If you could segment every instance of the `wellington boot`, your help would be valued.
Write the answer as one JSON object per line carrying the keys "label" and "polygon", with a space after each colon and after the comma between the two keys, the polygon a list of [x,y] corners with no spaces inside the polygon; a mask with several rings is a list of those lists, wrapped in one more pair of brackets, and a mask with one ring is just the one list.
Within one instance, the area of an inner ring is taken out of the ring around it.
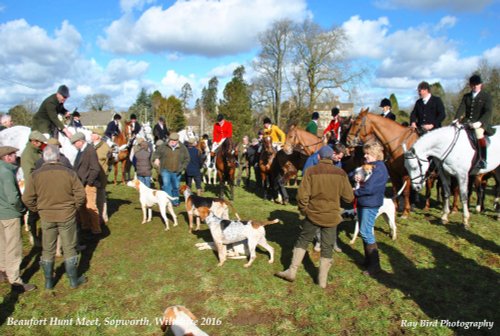
{"label": "wellington boot", "polygon": [[285,280],[292,282],[295,280],[298,268],[301,264],[306,252],[306,250],[302,248],[294,248],[293,250],[293,254],[291,264],[287,270],[280,272],[279,272],[274,275]]}
{"label": "wellington boot", "polygon": [[331,258],[320,258],[319,272],[318,275],[318,283],[321,288],[326,288],[327,285],[328,273],[333,263],[333,259]]}

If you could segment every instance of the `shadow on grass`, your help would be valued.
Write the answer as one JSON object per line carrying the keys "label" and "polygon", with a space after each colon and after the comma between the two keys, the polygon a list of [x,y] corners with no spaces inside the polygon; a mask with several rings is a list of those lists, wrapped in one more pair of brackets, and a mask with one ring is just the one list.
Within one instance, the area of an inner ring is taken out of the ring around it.
{"label": "shadow on grass", "polygon": [[[32,277],[40,268],[38,261],[41,253],[41,248],[33,246],[28,255],[25,256],[22,261],[20,266],[20,270],[24,270],[22,278],[25,283],[29,283],[29,282]],[[10,315],[15,311],[15,307],[18,302],[18,298],[21,293],[11,290],[3,299],[3,301],[0,305],[0,326],[3,325]]]}
{"label": "shadow on grass", "polygon": [[119,208],[123,205],[127,205],[131,203],[133,203],[129,200],[108,198],[107,202],[108,208],[108,218],[109,216],[110,220],[114,213],[118,212]]}
{"label": "shadow on grass", "polygon": [[0,305],[0,326],[2,326],[7,320],[10,315],[15,311],[15,307],[18,302],[20,293],[16,291],[12,290],[5,296],[4,295],[3,301]]}
{"label": "shadow on grass", "polygon": [[500,255],[500,247],[495,242],[485,239],[479,235],[472,232],[470,230],[466,230],[463,225],[445,225],[446,228],[453,236],[465,239],[466,240],[473,245],[478,247],[484,250],[487,250],[493,253],[493,254]]}
{"label": "shadow on grass", "polygon": [[[284,269],[288,268],[291,262],[294,245],[298,237],[301,230],[302,221],[299,217],[299,213],[285,210],[275,210],[270,213],[269,218],[276,218],[280,220],[282,224],[278,226],[278,224],[266,226],[266,236],[267,240],[277,243],[281,247],[280,262]],[[318,272],[308,252],[302,263],[307,273],[315,280],[316,280]]]}
{"label": "shadow on grass", "polygon": [[[440,242],[414,235],[410,235],[410,240],[425,247],[431,251],[434,259],[432,267],[424,268],[420,267],[412,260],[392,246],[384,243],[378,243],[382,253],[387,255],[395,274],[383,273],[376,277],[379,282],[389,288],[397,289],[404,293],[408,299],[415,301],[430,319],[456,321],[498,321],[500,317],[497,307],[500,300],[500,293],[498,289],[498,274],[494,271],[460,255]],[[472,334],[491,333],[491,330],[478,330],[472,328],[468,330],[462,329],[455,329],[461,334],[471,333]],[[351,250],[352,253],[361,255],[358,251]]]}

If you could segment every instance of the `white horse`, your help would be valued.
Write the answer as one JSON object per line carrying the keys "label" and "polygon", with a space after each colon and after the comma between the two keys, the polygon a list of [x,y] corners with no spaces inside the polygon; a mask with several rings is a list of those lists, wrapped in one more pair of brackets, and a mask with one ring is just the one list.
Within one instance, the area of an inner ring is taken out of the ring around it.
{"label": "white horse", "polygon": [[192,137],[197,138],[191,126],[187,126],[186,129],[181,130],[177,132],[179,136],[179,142],[185,144],[188,140],[188,139]]}
{"label": "white horse", "polygon": [[[469,229],[469,218],[470,216],[467,203],[468,195],[468,186],[469,174],[473,175],[486,173],[495,169],[500,163],[500,133],[499,126],[495,126],[496,132],[493,136],[489,137],[489,144],[487,150],[487,165],[486,169],[471,168],[472,162],[475,154],[474,150],[462,125],[452,125],[437,129],[426,134],[417,140],[409,151],[405,151],[405,165],[411,180],[413,188],[418,192],[423,188],[425,181],[425,176],[430,164],[429,158],[433,158],[437,163],[439,168],[443,171],[449,174],[440,174],[444,185],[450,186],[450,174],[456,177],[458,181],[460,189],[460,193],[463,209],[463,222],[465,227]],[[448,223],[449,207],[449,193],[446,192],[442,218],[443,223]]]}

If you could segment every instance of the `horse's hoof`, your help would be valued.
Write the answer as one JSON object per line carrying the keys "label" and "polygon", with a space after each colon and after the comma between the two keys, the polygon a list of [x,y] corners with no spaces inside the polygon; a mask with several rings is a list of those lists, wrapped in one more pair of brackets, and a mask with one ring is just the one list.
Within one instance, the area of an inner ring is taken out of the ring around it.
{"label": "horse's hoof", "polygon": [[403,214],[403,215],[400,216],[401,219],[408,219],[408,215]]}
{"label": "horse's hoof", "polygon": [[446,224],[445,225],[449,223],[449,220],[447,219],[442,218],[441,220],[442,224]]}
{"label": "horse's hoof", "polygon": [[341,253],[342,251],[343,250],[337,247],[334,247],[334,251],[338,253]]}

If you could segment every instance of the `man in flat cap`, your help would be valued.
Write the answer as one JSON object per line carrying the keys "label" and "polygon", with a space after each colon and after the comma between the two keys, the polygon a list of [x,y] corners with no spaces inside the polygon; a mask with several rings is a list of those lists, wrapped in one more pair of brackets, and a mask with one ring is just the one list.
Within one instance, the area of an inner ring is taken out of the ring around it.
{"label": "man in flat cap", "polygon": [[318,152],[320,160],[318,164],[308,168],[305,172],[297,194],[297,202],[300,213],[305,216],[299,236],[294,246],[291,264],[287,270],[274,274],[278,277],[291,282],[295,280],[297,271],[307,251],[308,246],[313,240],[319,228],[321,232],[321,247],[319,271],[317,281],[320,287],[325,288],[327,284],[328,273],[332,264],[333,244],[336,232],[336,226],[342,221],[340,200],[348,203],[352,202],[354,198],[353,190],[346,173],[340,168],[333,165],[332,160],[334,152],[330,146],[323,146]]}
{"label": "man in flat cap", "polygon": [[17,168],[15,165],[17,148],[3,145],[0,149],[0,282],[10,282],[13,289],[23,292],[36,289],[36,286],[24,283],[20,276],[20,267],[23,255],[22,250],[21,225],[20,219],[25,211],[25,207],[21,201],[21,197],[18,185],[15,177]]}
{"label": "man in flat cap", "polygon": [[110,159],[112,158],[112,152],[110,147],[102,138],[104,131],[100,129],[94,129],[91,137],[92,143],[96,151],[100,167],[100,171],[99,175],[100,185],[97,189],[97,196],[96,201],[100,216],[100,220],[101,224],[106,224],[108,221],[106,188],[108,176],[108,171],[110,163]]}
{"label": "man in flat cap", "polygon": [[[175,132],[172,132],[169,137],[167,144],[158,147],[152,156],[152,160],[155,166],[160,168],[160,172],[163,184],[162,189],[168,194],[173,197],[179,197],[179,190],[182,173],[186,168],[190,161],[190,155],[185,145],[179,142],[179,134]],[[179,200],[172,201],[174,206],[179,206]]]}
{"label": "man in flat cap", "polygon": [[100,187],[100,181],[99,177],[101,169],[96,151],[94,147],[86,142],[85,136],[82,132],[77,132],[70,138],[71,142],[78,152],[73,166],[84,187],[87,200],[86,205],[78,211],[80,223],[84,231],[90,231],[94,238],[98,238],[102,232],[99,220],[99,212],[97,206],[97,188]]}
{"label": "man in flat cap", "polygon": [[64,262],[71,288],[75,288],[87,281],[84,276],[78,277],[78,254],[76,249],[77,243],[77,231],[75,221],[76,212],[85,202],[85,193],[79,178],[73,170],[62,165],[59,159],[59,149],[57,145],[48,145],[43,152],[44,163],[41,168],[34,171],[31,181],[27,185],[22,198],[24,203],[30,210],[40,214],[42,225],[42,253],[40,261],[40,265],[45,277],[45,289],[52,289],[54,285],[54,279],[53,275],[56,250],[56,243],[58,234],[61,238],[61,242],[64,255]]}
{"label": "man in flat cap", "polygon": [[486,168],[487,164],[487,152],[485,134],[489,136],[493,135],[495,133],[495,129],[491,126],[492,114],[492,100],[490,95],[482,89],[483,84],[480,76],[476,74],[469,78],[469,82],[471,91],[463,96],[461,103],[456,114],[455,119],[466,125],[470,128],[474,130],[478,143],[480,159],[477,164],[477,168],[482,169]]}
{"label": "man in flat cap", "polygon": [[[42,156],[42,150],[46,145],[48,140],[43,134],[35,130],[30,133],[28,142],[23,151],[21,155],[21,169],[22,169],[25,182],[25,185],[29,183],[31,178],[32,173],[36,167],[36,163]],[[33,244],[36,246],[40,246],[41,244],[36,224],[39,218],[38,213],[30,211],[28,215],[28,220],[27,220],[33,240]]]}
{"label": "man in flat cap", "polygon": [[58,89],[56,93],[49,96],[43,101],[37,113],[33,116],[32,127],[33,130],[37,130],[49,137],[57,137],[58,130],[64,133],[69,139],[72,134],[64,124],[58,119],[58,114],[64,115],[67,111],[64,107],[64,103],[69,96],[69,88],[65,85],[61,85]]}

